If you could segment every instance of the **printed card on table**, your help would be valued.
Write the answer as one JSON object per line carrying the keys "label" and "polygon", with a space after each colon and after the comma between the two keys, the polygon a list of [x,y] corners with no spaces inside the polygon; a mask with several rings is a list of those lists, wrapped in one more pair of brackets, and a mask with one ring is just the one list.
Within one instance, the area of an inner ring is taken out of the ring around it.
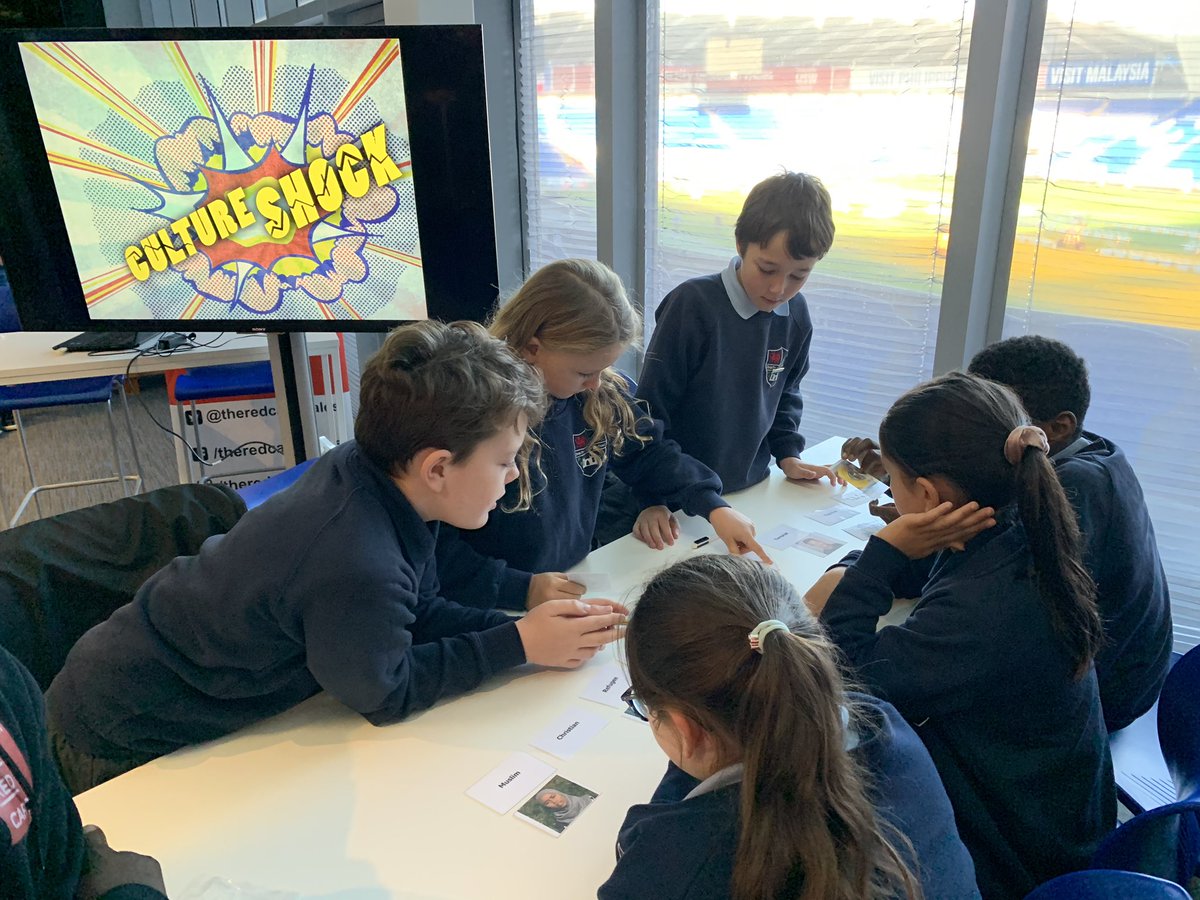
{"label": "printed card on table", "polygon": [[613,591],[611,575],[607,573],[593,572],[568,572],[567,575],[570,580],[582,585],[586,588],[583,597],[606,596]]}
{"label": "printed card on table", "polygon": [[807,513],[805,515],[823,525],[834,525],[858,515],[855,510],[844,505],[837,505]]}
{"label": "printed card on table", "polygon": [[880,530],[885,524],[882,520],[875,518],[858,522],[847,526],[843,526],[843,530],[855,537],[861,540],[866,541],[871,536]]}
{"label": "printed card on table", "polygon": [[535,738],[531,742],[534,747],[564,759],[571,757],[606,726],[608,720],[600,714],[573,707],[557,719]]}
{"label": "printed card on table", "polygon": [[870,499],[867,494],[853,487],[848,486],[840,493],[835,495],[835,499],[841,503],[851,506],[858,506],[867,504]]}
{"label": "printed card on table", "polygon": [[555,775],[516,811],[515,817],[522,819],[541,830],[556,836],[560,835],[599,797],[596,792],[560,776]]}
{"label": "printed card on table", "polygon": [[779,524],[763,534],[759,541],[764,545],[778,549],[784,549],[791,546],[798,537],[802,534],[801,530],[785,524]]}
{"label": "printed card on table", "polygon": [[467,795],[501,814],[506,814],[525,798],[540,784],[544,783],[555,771],[553,767],[525,753],[518,752],[512,754],[477,783],[467,790]]}
{"label": "printed card on table", "polygon": [[830,536],[818,533],[809,533],[800,536],[792,546],[798,550],[822,557],[830,555],[845,545],[845,541],[841,541]]}
{"label": "printed card on table", "polygon": [[621,695],[631,686],[625,674],[617,664],[611,662],[596,674],[580,696],[585,699],[622,711],[626,708],[626,703],[621,700]]}

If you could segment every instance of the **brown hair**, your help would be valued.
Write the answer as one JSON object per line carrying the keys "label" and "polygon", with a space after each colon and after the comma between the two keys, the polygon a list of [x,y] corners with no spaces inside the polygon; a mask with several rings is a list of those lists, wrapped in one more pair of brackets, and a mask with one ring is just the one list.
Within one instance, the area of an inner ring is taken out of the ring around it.
{"label": "brown hair", "polygon": [[781,174],[767,178],[753,187],[747,196],[735,226],[735,240],[739,254],[743,254],[750,243],[766,245],[780,232],[787,233],[787,252],[794,259],[825,257],[832,246],[835,230],[829,193],[820,180],[812,175],[785,171]]}
{"label": "brown hair", "polygon": [[[656,575],[647,585],[631,615],[626,634],[627,665],[633,689],[653,713],[668,708],[687,716],[739,751],[744,768],[740,807],[741,830],[731,884],[733,900],[919,898],[922,890],[880,823],[868,795],[867,774],[845,748],[841,707],[848,707],[858,728],[866,719],[847,699],[834,648],[789,583],[778,572],[744,558],[702,554],[679,562]],[[751,649],[747,635],[759,622],[779,618],[791,631],[766,634],[761,654]]]}
{"label": "brown hair", "polygon": [[1084,676],[1102,641],[1102,626],[1095,602],[1095,585],[1081,562],[1081,540],[1075,514],[1065,495],[1051,461],[1039,448],[1025,447],[1016,466],[1008,462],[1003,449],[1011,430],[1030,422],[1015,393],[1003,385],[967,373],[953,372],[913,388],[892,405],[879,427],[882,452],[912,477],[943,476],[963,491],[969,499],[998,510],[1015,503],[1027,535],[1039,591],[1055,629],[1077,667],[1076,677]]}
{"label": "brown hair", "polygon": [[[511,298],[499,308],[488,327],[492,335],[505,340],[517,355],[536,337],[550,350],[571,353],[589,354],[616,344],[626,348],[634,344],[640,333],[640,318],[630,303],[619,277],[608,266],[590,259],[564,259],[547,264],[531,275]],[[627,399],[627,382],[610,367],[601,372],[599,387],[584,400],[583,417],[594,432],[589,448],[590,452],[606,439],[611,439],[613,454],[621,454],[625,439],[646,440],[636,432],[637,412]]]}
{"label": "brown hair", "polygon": [[[478,445],[506,427],[515,427],[524,412],[531,429],[541,422],[545,409],[545,389],[526,364],[476,322],[445,323],[429,320],[401,327],[391,332],[363,370],[360,382],[360,404],[354,427],[356,442],[369,459],[389,474],[397,477],[421,449],[434,448],[449,450],[456,462],[469,456]],[[527,461],[532,438],[527,438],[518,456],[521,503],[527,505],[530,493]]]}

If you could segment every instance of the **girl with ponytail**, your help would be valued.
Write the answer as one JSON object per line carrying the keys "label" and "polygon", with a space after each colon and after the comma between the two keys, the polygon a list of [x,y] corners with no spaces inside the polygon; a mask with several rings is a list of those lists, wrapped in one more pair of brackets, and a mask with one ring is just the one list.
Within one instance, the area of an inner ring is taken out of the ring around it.
{"label": "girl with ponytail", "polygon": [[619,835],[617,868],[599,892],[600,900],[651,898],[658,900],[850,900],[978,897],[971,860],[956,832],[950,805],[926,750],[899,714],[885,702],[846,690],[836,662],[836,651],[793,589],[778,572],[744,558],[700,554],[671,566],[648,583],[628,623],[626,639],[631,708],[646,720],[671,765],[650,803],[631,808]]}
{"label": "girl with ponytail", "polygon": [[[984,898],[1022,897],[1044,880],[1086,866],[1097,843],[1116,823],[1113,776],[1092,662],[1102,636],[1092,582],[1083,567],[1077,523],[1048,457],[1046,435],[1031,424],[1011,390],[969,374],[952,373],[912,389],[893,405],[880,426],[880,448],[900,516],[877,533],[848,568],[820,615],[831,636],[872,692],[889,701],[912,723],[930,751],[955,810],[959,830],[973,858]],[[920,598],[906,623],[877,630],[877,621],[897,596]]]}

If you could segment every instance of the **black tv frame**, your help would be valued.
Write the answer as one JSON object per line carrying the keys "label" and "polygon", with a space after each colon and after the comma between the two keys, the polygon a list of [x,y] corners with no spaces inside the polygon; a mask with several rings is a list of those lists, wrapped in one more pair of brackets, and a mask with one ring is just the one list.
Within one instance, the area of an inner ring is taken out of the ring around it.
{"label": "black tv frame", "polygon": [[413,26],[359,26],[130,29],[0,29],[0,181],[0,256],[7,271],[24,331],[88,331],[121,330],[277,332],[387,331],[402,320],[248,319],[93,319],[89,316],[18,48],[20,42],[57,41],[277,41],[395,38],[399,41],[428,317],[447,321],[461,319],[485,320],[497,300],[498,278],[481,26],[475,25],[421,25]]}

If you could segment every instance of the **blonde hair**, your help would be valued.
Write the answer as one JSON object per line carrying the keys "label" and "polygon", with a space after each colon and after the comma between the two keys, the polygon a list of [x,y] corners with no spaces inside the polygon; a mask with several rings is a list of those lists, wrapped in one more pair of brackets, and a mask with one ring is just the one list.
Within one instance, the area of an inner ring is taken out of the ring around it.
{"label": "blonde hair", "polygon": [[[690,557],[658,573],[646,586],[627,625],[626,650],[630,682],[650,710],[675,709],[715,735],[726,746],[738,748],[744,768],[740,800],[741,830],[734,863],[731,890],[733,900],[875,900],[922,897],[921,887],[895,846],[912,847],[907,838],[880,820],[868,795],[869,775],[844,746],[843,705],[858,728],[871,727],[868,719],[847,698],[835,648],[782,574],[747,559],[714,554]],[[747,635],[759,622],[778,618],[790,628],[765,635],[761,655],[750,647]]]}
{"label": "blonde hair", "polygon": [[[601,262],[584,259],[564,259],[547,264],[530,276],[511,298],[498,309],[489,326],[490,334],[505,341],[519,356],[534,337],[549,349],[558,352],[588,354],[619,344],[623,349],[633,345],[640,334],[642,320],[629,301],[618,275]],[[613,454],[621,454],[626,438],[643,442],[649,439],[636,433],[637,411],[627,398],[627,383],[611,366],[600,373],[599,388],[586,397],[582,415],[594,433],[587,450],[594,452],[605,439],[610,439]]]}
{"label": "blonde hair", "polygon": [[394,329],[364,368],[360,381],[360,401],[354,427],[356,443],[368,458],[392,477],[401,473],[420,450],[432,447],[449,450],[457,463],[470,455],[478,445],[506,427],[515,427],[524,413],[528,422],[527,436],[517,456],[520,494],[517,508],[528,508],[531,492],[528,466],[532,431],[541,422],[545,409],[545,389],[524,362],[475,322],[444,323],[428,320]]}

